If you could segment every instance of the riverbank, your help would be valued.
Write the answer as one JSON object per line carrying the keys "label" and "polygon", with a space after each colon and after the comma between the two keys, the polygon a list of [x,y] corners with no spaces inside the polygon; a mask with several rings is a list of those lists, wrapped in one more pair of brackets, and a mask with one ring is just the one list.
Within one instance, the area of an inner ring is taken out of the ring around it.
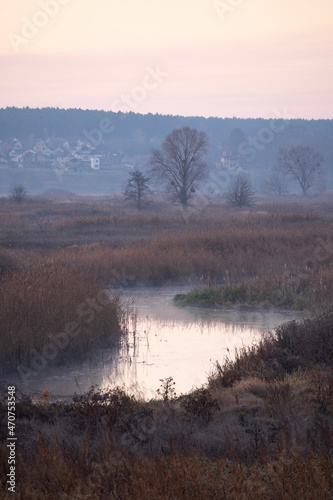
{"label": "riverbank", "polygon": [[254,278],[234,284],[218,286],[213,286],[208,278],[209,286],[204,283],[201,288],[195,288],[186,293],[175,294],[173,301],[178,306],[212,307],[216,308],[229,306],[266,309],[275,308],[284,308],[289,310],[302,311],[312,313],[318,310],[332,307],[333,291],[333,271],[332,267],[314,270],[308,269],[306,273],[299,271],[299,274],[286,271],[281,275],[269,278]]}
{"label": "riverbank", "polygon": [[[21,449],[17,459],[17,498],[28,500],[36,498],[81,498],[82,494],[91,498],[154,499],[162,496],[195,499],[207,498],[258,499],[292,498],[298,500],[330,497],[333,488],[332,473],[333,433],[333,315],[329,314],[310,320],[286,324],[254,346],[239,351],[235,360],[219,366],[207,386],[187,395],[176,396],[172,378],[163,379],[155,400],[145,403],[117,388],[104,391],[95,388],[66,402],[53,402],[47,389],[37,396],[34,402],[25,394],[17,394],[16,411],[16,437]],[[7,426],[1,425],[0,459],[5,473],[7,452]],[[6,388],[2,388],[0,401],[1,423],[7,419]],[[3,473],[0,485],[1,498],[10,498]]]}

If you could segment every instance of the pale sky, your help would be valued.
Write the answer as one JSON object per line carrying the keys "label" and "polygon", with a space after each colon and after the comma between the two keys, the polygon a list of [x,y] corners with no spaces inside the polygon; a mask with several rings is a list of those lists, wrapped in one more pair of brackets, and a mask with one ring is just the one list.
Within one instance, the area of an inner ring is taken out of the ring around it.
{"label": "pale sky", "polygon": [[1,67],[0,94],[0,107],[15,106],[76,108],[151,113],[228,117],[273,117],[288,113],[288,117],[333,119],[333,0],[31,0],[0,0],[0,61]]}

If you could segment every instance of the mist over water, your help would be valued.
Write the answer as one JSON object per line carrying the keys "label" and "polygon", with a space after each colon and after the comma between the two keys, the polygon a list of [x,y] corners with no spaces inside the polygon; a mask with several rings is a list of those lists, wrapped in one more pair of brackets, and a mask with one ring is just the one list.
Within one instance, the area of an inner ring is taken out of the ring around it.
{"label": "mist over water", "polygon": [[176,293],[188,291],[190,287],[144,287],[124,290],[121,295],[123,304],[130,310],[131,316],[128,335],[124,337],[121,347],[117,350],[107,349],[92,352],[89,360],[66,367],[50,367],[40,372],[39,376],[24,385],[18,379],[17,384],[26,393],[37,393],[47,388],[53,396],[66,396],[85,392],[93,385],[103,388],[122,386],[130,393],[149,399],[157,396],[156,390],[161,386],[161,380],[171,376],[176,383],[175,389],[178,396],[206,383],[209,377],[214,371],[217,360],[221,365],[227,357],[234,358],[235,348],[247,346],[260,339],[262,334],[286,321],[299,318],[300,314],[282,311],[263,311],[232,309],[179,308],[173,305],[172,299]]}

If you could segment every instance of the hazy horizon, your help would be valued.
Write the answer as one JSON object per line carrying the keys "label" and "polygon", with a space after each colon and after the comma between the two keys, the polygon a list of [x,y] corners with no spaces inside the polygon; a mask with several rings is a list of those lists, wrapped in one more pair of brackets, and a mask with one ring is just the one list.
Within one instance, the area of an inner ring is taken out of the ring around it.
{"label": "hazy horizon", "polygon": [[309,0],[270,2],[259,0],[172,0],[159,2],[124,0],[121,4],[99,0],[94,6],[87,0],[18,0],[10,4],[1,1],[2,14],[0,21],[2,36],[0,40],[0,62],[2,69],[0,107],[50,107],[91,109],[172,115],[212,117],[272,118],[285,114],[290,118],[333,119],[333,32],[332,28],[333,4],[327,0],[320,0],[315,3]]}
{"label": "hazy horizon", "polygon": [[[288,113],[286,109],[281,109],[281,113],[274,115],[266,117],[260,116],[243,116],[245,117],[237,116],[215,116],[211,115],[207,116],[199,115],[185,115],[168,113],[150,112],[151,111],[144,112],[134,111],[133,113],[144,116],[152,115],[156,115],[168,117],[178,117],[191,119],[195,118],[206,119],[224,119],[257,120],[270,120],[274,119],[295,120],[303,120],[307,121],[318,120],[333,120],[333,118],[305,118],[297,116],[292,116]],[[69,106],[63,108],[52,106],[47,106],[33,107],[26,105],[28,106],[12,106],[0,107],[0,111],[9,108],[15,108],[19,110],[23,110],[27,108],[32,110],[43,109],[57,109],[65,111],[72,110],[91,111],[106,112],[104,113],[113,112],[118,112],[116,111],[103,109],[93,108],[77,108]]]}

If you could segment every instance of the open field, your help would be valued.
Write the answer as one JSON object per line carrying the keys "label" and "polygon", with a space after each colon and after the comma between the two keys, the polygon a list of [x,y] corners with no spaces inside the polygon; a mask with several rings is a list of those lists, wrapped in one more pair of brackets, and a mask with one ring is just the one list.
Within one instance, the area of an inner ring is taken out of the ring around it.
{"label": "open field", "polygon": [[73,173],[65,172],[59,169],[31,167],[27,168],[11,167],[3,167],[4,164],[0,164],[1,181],[0,194],[7,194],[14,183],[23,183],[31,194],[43,191],[56,190],[61,190],[73,193],[110,193],[121,190],[127,178],[129,169],[121,165],[117,168],[113,168],[110,170],[100,170],[97,175],[90,168],[79,173]]}
{"label": "open field", "polygon": [[[198,289],[183,302],[210,305],[237,304],[295,307],[311,310],[313,319],[279,328],[257,345],[237,353],[235,361],[219,365],[205,387],[187,395],[175,396],[172,379],[163,380],[157,399],[146,403],[125,393],[119,388],[102,393],[96,388],[69,401],[54,402],[47,389],[34,400],[23,394],[17,394],[17,434],[20,444],[17,462],[18,477],[17,498],[78,498],[143,498],[318,499],[332,497],[333,407],[333,278],[333,202],[257,204],[251,211],[233,212],[223,204],[216,204],[189,216],[175,207],[159,203],[139,213],[119,200],[76,198],[72,200],[48,201],[35,198],[20,204],[0,198],[0,343],[0,364],[3,371],[20,363],[28,366],[32,351],[43,352],[47,340],[67,331],[70,341],[62,350],[62,361],[74,356],[85,357],[96,346],[117,342],[126,328],[126,313],[120,308],[116,292],[109,297],[102,291],[106,285],[116,288],[143,283],[149,285],[186,281]],[[0,453],[1,495],[7,499],[6,400],[4,387],[0,399],[1,436]]]}

